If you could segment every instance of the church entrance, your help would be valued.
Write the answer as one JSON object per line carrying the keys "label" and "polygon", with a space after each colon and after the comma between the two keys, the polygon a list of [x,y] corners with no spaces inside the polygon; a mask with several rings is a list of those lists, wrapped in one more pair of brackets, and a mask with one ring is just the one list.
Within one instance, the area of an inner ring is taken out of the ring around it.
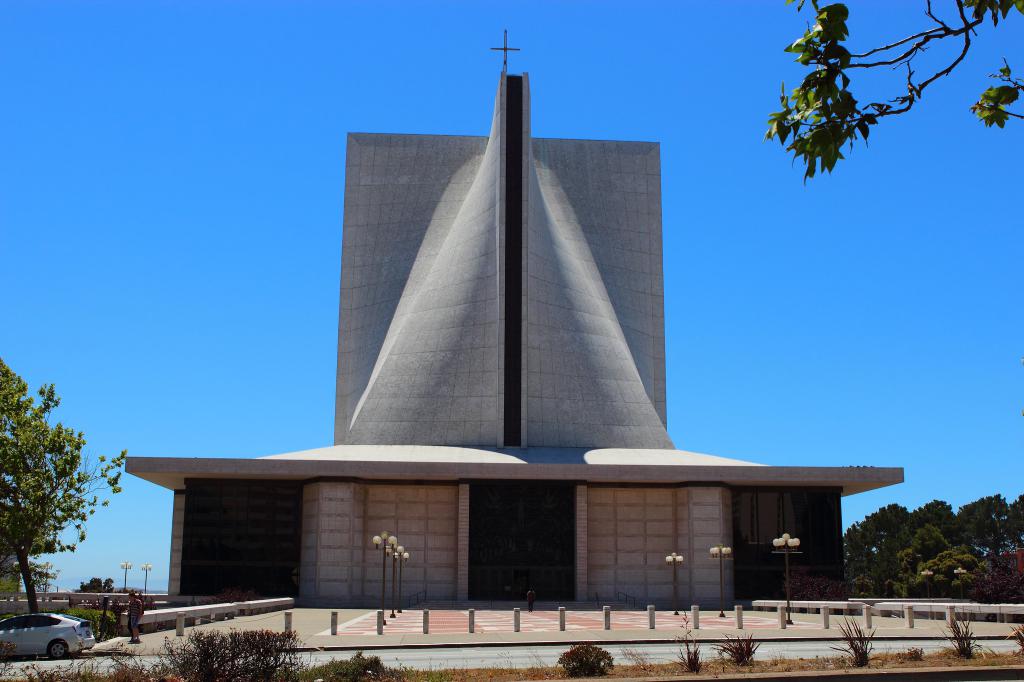
{"label": "church entrance", "polygon": [[524,601],[528,590],[532,588],[540,601],[575,599],[575,493],[573,484],[541,482],[470,484],[469,563],[469,598],[475,600],[501,600]]}

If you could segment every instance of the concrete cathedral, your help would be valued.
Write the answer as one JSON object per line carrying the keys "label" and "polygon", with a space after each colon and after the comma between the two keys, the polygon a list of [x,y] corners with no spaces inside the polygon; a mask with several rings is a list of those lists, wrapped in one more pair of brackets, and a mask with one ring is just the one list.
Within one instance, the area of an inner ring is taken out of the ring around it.
{"label": "concrete cathedral", "polygon": [[347,145],[334,446],[252,459],[131,457],[128,472],[174,491],[169,593],[206,596],[227,588],[251,589],[269,596],[296,596],[307,605],[370,606],[380,602],[383,556],[370,539],[385,530],[396,535],[411,556],[403,568],[403,595],[414,601],[520,600],[531,586],[542,601],[611,601],[630,598],[665,606],[672,597],[673,568],[664,559],[674,551],[685,558],[676,575],[681,603],[717,602],[720,568],[708,550],[719,543],[734,548],[725,570],[727,600],[772,596],[781,589],[782,561],[771,553],[772,539],[786,532],[803,539],[799,564],[820,575],[843,576],[841,497],[903,481],[901,468],[767,466],[675,449],[666,429],[666,402],[660,158],[658,143],[533,138],[528,75],[501,74],[488,136],[349,134]]}

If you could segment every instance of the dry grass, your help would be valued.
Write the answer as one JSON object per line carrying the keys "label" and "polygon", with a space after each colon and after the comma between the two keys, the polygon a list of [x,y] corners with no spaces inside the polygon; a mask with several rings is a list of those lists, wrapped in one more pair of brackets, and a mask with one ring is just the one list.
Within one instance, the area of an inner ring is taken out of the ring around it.
{"label": "dry grass", "polygon": [[[609,674],[608,678],[634,678],[674,676],[711,678],[716,674],[787,672],[826,670],[845,670],[851,667],[846,656],[804,659],[775,658],[761,661],[756,660],[750,665],[738,666],[722,659],[705,660],[701,674],[697,675],[681,673],[679,663],[645,663],[638,667],[620,659]],[[448,670],[428,672],[408,671],[408,682],[511,682],[515,680],[541,680],[566,678],[559,667],[532,667],[509,670]],[[1020,665],[1021,658],[1014,654],[998,654],[986,651],[979,652],[974,659],[966,661],[957,657],[950,650],[926,655],[919,660],[908,660],[897,653],[875,653],[871,659],[869,669],[974,666]]]}

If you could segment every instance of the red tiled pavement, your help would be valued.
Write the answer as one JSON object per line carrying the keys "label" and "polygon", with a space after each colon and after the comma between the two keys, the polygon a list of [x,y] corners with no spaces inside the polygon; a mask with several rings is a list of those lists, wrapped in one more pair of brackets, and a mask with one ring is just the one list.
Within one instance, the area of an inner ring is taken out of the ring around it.
{"label": "red tiled pavement", "polygon": [[[468,629],[468,611],[431,610],[429,622],[430,633],[466,633]],[[509,610],[476,610],[475,615],[475,632],[513,632],[513,613]],[[520,624],[522,632],[546,632],[559,630],[558,611],[543,611],[531,612],[522,611]],[[386,618],[385,634],[422,633],[422,610],[409,610],[393,618]],[[603,630],[603,615],[601,611],[566,611],[566,630]],[[365,635],[376,634],[376,613],[372,612],[339,625],[338,635]],[[613,611],[611,617],[611,629],[646,629],[648,625],[647,612]],[[656,627],[660,629],[685,627],[690,624],[689,613],[676,616],[666,611],[656,615]],[[700,629],[735,629],[735,621],[733,617],[720,618],[715,615],[701,613]],[[778,628],[777,619],[758,616],[744,615],[744,626],[748,629]],[[815,627],[808,623],[795,623],[792,628]]]}

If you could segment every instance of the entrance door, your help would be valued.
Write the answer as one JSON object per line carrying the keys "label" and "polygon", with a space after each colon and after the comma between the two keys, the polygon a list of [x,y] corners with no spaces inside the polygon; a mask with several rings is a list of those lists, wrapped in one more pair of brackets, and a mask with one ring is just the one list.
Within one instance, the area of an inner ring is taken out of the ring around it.
{"label": "entrance door", "polygon": [[540,482],[470,484],[469,565],[469,599],[482,599],[522,601],[530,588],[536,592],[538,600],[572,600],[575,595],[575,509],[574,488],[572,484]]}

